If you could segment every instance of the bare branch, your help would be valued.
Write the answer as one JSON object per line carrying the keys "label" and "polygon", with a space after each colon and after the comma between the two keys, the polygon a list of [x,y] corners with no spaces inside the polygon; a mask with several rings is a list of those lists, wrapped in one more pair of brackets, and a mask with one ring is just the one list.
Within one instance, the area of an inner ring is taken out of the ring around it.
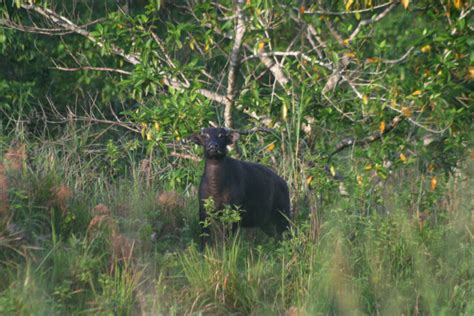
{"label": "bare branch", "polygon": [[186,154],[173,151],[168,155],[179,158],[186,159],[198,162],[200,162],[202,159],[197,156],[189,154]]}
{"label": "bare branch", "polygon": [[74,115],[68,118],[69,120],[80,121],[95,123],[105,124],[110,125],[122,127],[136,133],[140,133],[142,131],[138,128],[134,126],[134,124],[121,121],[114,121],[102,119],[98,119],[93,117],[85,117]]}
{"label": "bare branch", "polygon": [[210,90],[204,89],[197,89],[198,93],[211,100],[221,104],[224,105],[228,103],[229,101],[226,96],[219,94],[215,92],[211,92]]}
{"label": "bare branch", "polygon": [[310,43],[313,49],[317,54],[319,59],[324,59],[324,56],[322,52],[316,44],[313,39],[313,36],[318,42],[320,47],[325,48],[327,45],[321,39],[317,34],[316,31],[312,25],[306,25],[307,29],[306,35],[305,35],[307,39]]}
{"label": "bare branch", "polygon": [[[338,32],[332,23],[332,22],[329,17],[325,16],[322,17],[330,33],[337,42],[343,47],[345,47],[346,46],[342,37]],[[318,0],[318,6],[324,9],[324,7],[322,1],[323,0]]]}
{"label": "bare branch", "polygon": [[[23,3],[21,7],[27,10],[33,11],[41,15],[49,20],[55,24],[60,26],[67,30],[83,36],[100,47],[104,47],[104,43],[95,38],[84,28],[82,28],[74,23],[70,20],[65,17],[60,15],[53,11],[47,8],[43,8],[34,4],[29,4]],[[113,53],[122,57],[128,62],[134,65],[138,65],[141,61],[138,55],[125,53],[123,49],[110,44],[110,48]]]}
{"label": "bare branch", "polygon": [[57,67],[50,67],[50,69],[55,69],[68,72],[72,72],[86,70],[98,71],[115,72],[126,75],[130,75],[132,73],[131,72],[120,69],[104,67],[99,67],[85,66],[74,68],[55,66]]}
{"label": "bare branch", "polygon": [[9,28],[28,33],[42,34],[43,35],[52,36],[65,35],[73,33],[72,31],[66,31],[62,28],[43,28],[26,26],[14,23],[14,22],[6,20],[7,19],[0,19],[0,25]]}
{"label": "bare branch", "polygon": [[337,67],[333,70],[333,72],[329,77],[322,91],[322,94],[325,95],[326,93],[335,89],[337,85],[341,78],[343,78],[343,74],[349,64],[349,59],[350,58],[345,55],[344,54],[338,63]]}
{"label": "bare branch", "polygon": [[343,47],[347,46],[346,45],[342,37],[338,32],[332,23],[332,22],[329,18],[325,17],[324,20],[325,23],[330,32],[330,33],[339,44],[340,45]]}
{"label": "bare branch", "polygon": [[346,77],[347,76],[342,76],[342,79],[347,82],[359,99],[363,100],[363,94],[359,91],[358,90],[352,80]]}
{"label": "bare branch", "polygon": [[[310,43],[313,49],[317,53],[319,60],[327,60],[324,55],[320,48],[325,49],[327,45],[321,38],[317,33],[316,29],[310,24],[308,24],[295,14],[291,12],[290,13],[291,18],[297,23],[301,24],[303,28],[307,30],[306,37]],[[314,61],[318,64],[330,70],[334,70],[334,66],[332,62],[328,60],[329,61],[325,63],[320,61]],[[314,42],[313,37],[318,42],[319,46]]]}
{"label": "bare branch", "polygon": [[399,58],[394,60],[382,60],[383,63],[388,64],[397,64],[404,61],[409,55],[412,51],[413,51],[414,47],[411,47],[408,51]]}
{"label": "bare branch", "polygon": [[356,37],[363,27],[370,24],[375,23],[379,21],[387,15],[397,4],[398,3],[392,3],[392,4],[388,6],[385,10],[369,19],[361,20],[356,28],[349,37],[348,40],[350,43]]}
{"label": "bare branch", "polygon": [[[153,38],[159,47],[165,58],[166,62],[171,68],[176,69],[176,66],[166,52],[165,48],[162,42],[158,36],[153,32],[151,32],[151,34]],[[184,86],[187,87],[191,86],[189,82],[182,72],[179,72],[179,73],[182,78],[184,82]]]}
{"label": "bare branch", "polygon": [[[264,54],[263,56],[255,55],[260,58],[260,60],[272,73],[279,83],[281,85],[284,87],[289,80],[284,74],[282,69],[280,65],[276,63]],[[217,27],[214,27],[210,24],[205,24],[206,27],[211,28],[215,32],[221,36],[226,39],[230,39],[236,38],[230,34],[225,33]],[[249,45],[243,44],[245,49],[252,52],[254,50]],[[200,20],[191,9],[190,14],[198,21]],[[234,18],[239,16],[238,15],[234,15]]]}
{"label": "bare branch", "polygon": [[272,55],[270,55],[265,54],[262,49],[262,51],[258,54],[258,56],[263,64],[270,70],[278,83],[284,88],[285,88],[289,81],[289,80],[283,72],[283,71],[279,64],[275,63],[271,58],[267,57]]}
{"label": "bare branch", "polygon": [[[43,28],[36,26],[29,26],[18,24],[10,20],[6,19],[0,19],[0,26],[2,26],[20,31],[28,33],[32,33],[50,36],[60,36],[70,34],[75,32],[71,30],[66,30],[62,27],[58,28]],[[104,19],[98,19],[82,25],[77,27],[85,28],[91,25],[104,21]]]}
{"label": "bare branch", "polygon": [[331,65],[322,62],[314,59],[302,52],[298,51],[288,51],[286,52],[263,52],[255,55],[251,55],[246,57],[242,59],[242,63],[254,58],[258,58],[274,56],[285,56],[300,57],[307,61],[311,63],[315,63],[319,65],[328,69],[332,69]]}
{"label": "bare branch", "polygon": [[[65,17],[58,14],[50,9],[41,7],[34,4],[22,4],[22,7],[27,10],[35,12],[39,14],[54,24],[60,26],[63,30],[67,30],[69,32],[78,34],[83,36],[100,47],[104,47],[104,43],[98,39],[93,37],[85,28],[77,25]],[[130,64],[135,65],[140,64],[141,62],[140,56],[136,54],[127,54],[123,49],[113,45],[108,45],[110,48],[112,53],[121,57]],[[213,101],[215,101],[221,104],[226,104],[226,97],[210,91],[206,89],[198,89],[197,92]],[[176,80],[165,77],[163,79],[164,84],[180,90],[189,88],[189,82],[182,83]],[[125,74],[129,74],[128,72],[116,70],[118,72]],[[81,67],[85,69],[89,66]],[[69,71],[65,69],[59,69],[62,70]]]}
{"label": "bare branch", "polygon": [[403,118],[401,115],[400,115],[393,118],[391,122],[387,124],[382,132],[378,131],[371,135],[361,140],[356,140],[352,137],[346,138],[342,140],[336,145],[336,149],[329,155],[329,159],[334,155],[339,152],[348,147],[351,147],[357,145],[364,146],[376,141],[382,138],[382,136],[388,133],[394,129]]}
{"label": "bare branch", "polygon": [[469,14],[473,12],[474,8],[474,6],[470,6],[466,8],[463,8],[459,17],[459,19],[463,19],[469,15]]}
{"label": "bare branch", "polygon": [[232,108],[234,101],[235,96],[236,78],[237,74],[240,64],[240,51],[242,44],[244,35],[246,29],[244,19],[243,4],[243,0],[238,0],[236,4],[236,10],[237,22],[235,28],[234,44],[233,45],[230,58],[230,68],[228,74],[227,95],[227,99],[225,103],[224,115],[225,127],[232,127],[233,123],[232,118]]}
{"label": "bare branch", "polygon": [[66,115],[60,112],[57,108],[53,101],[47,96],[47,100],[49,104],[49,108],[48,108],[51,113],[52,114],[48,116],[55,118],[53,120],[49,119],[42,106],[40,104],[40,108],[42,112],[42,118],[46,124],[64,124],[74,122],[83,122],[101,124],[105,124],[111,126],[116,126],[124,128],[129,130],[135,133],[141,133],[141,129],[137,125],[130,122],[123,121],[119,119],[115,112],[111,108],[111,112],[115,119],[115,121],[107,119],[103,113],[99,109],[95,104],[95,100],[91,100],[94,108],[99,111],[99,118],[91,111],[84,116],[78,116],[73,110],[68,107],[67,110],[68,110]]}
{"label": "bare branch", "polygon": [[[435,130],[426,126],[422,124],[410,117],[405,117],[405,119],[414,125],[429,132],[436,134],[442,134],[447,130],[448,130],[450,126],[446,126],[445,128],[439,130]],[[400,114],[403,114],[402,110],[402,106],[401,106],[397,104],[398,108],[392,106],[388,100],[384,98],[379,98],[378,100],[387,102],[386,103],[386,107]]]}
{"label": "bare branch", "polygon": [[[384,8],[394,3],[396,1],[388,1],[388,2],[378,5],[374,6],[370,8],[356,10],[346,11],[337,12],[324,10],[306,10],[302,13],[304,14],[309,15],[331,15],[336,16],[351,15],[364,13],[371,12]],[[292,9],[296,12],[301,12],[299,8],[294,8]]]}
{"label": "bare branch", "polygon": [[253,134],[258,132],[271,133],[275,133],[275,130],[270,128],[261,127],[257,127],[247,130],[234,130],[236,131],[240,134],[242,135],[246,135]]}

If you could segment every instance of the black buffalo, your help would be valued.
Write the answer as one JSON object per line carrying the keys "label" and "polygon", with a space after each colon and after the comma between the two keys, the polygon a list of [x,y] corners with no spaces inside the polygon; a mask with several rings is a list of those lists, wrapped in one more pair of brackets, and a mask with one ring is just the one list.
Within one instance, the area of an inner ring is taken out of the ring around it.
{"label": "black buffalo", "polygon": [[[201,223],[206,220],[207,216],[203,201],[209,198],[213,199],[217,210],[223,209],[227,205],[242,209],[240,226],[245,227],[259,227],[266,233],[270,235],[277,233],[279,236],[288,226],[288,219],[290,215],[290,203],[288,187],[285,181],[269,168],[259,164],[237,160],[227,156],[227,146],[236,142],[240,136],[239,132],[223,128],[205,128],[199,133],[191,136],[192,141],[204,147],[205,165],[204,173],[201,179],[199,190],[199,216]],[[202,227],[201,247],[207,243],[210,232],[208,227]]]}

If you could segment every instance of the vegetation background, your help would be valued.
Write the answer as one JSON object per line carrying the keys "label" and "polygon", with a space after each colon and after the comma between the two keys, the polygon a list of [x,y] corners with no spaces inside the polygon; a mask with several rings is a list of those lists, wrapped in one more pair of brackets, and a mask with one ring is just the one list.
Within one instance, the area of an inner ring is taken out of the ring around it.
{"label": "vegetation background", "polygon": [[[471,0],[348,0],[288,1],[256,0],[217,1],[203,0],[2,0],[0,8],[0,314],[190,314],[313,315],[317,314],[474,315],[473,241],[474,237],[473,159],[474,23]],[[286,239],[277,242],[258,231],[242,231],[235,235],[229,234],[201,253],[195,246],[199,236],[196,189],[202,169],[200,149],[186,142],[186,136],[210,125],[234,128],[243,132],[239,144],[231,155],[270,166],[286,179],[290,187],[294,224]]]}

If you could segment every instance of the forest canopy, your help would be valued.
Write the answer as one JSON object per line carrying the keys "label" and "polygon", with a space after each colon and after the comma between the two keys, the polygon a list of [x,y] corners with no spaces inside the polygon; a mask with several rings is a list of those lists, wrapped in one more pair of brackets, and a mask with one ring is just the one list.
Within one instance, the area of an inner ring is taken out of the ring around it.
{"label": "forest canopy", "polygon": [[[94,108],[113,121],[121,120],[130,130],[142,132],[147,140],[154,143],[171,142],[213,122],[218,125],[243,129],[250,127],[285,128],[290,124],[297,128],[292,130],[311,152],[332,152],[346,136],[363,145],[383,135],[383,141],[376,151],[363,151],[360,155],[375,155],[369,159],[404,153],[450,169],[461,156],[472,119],[473,49],[471,7],[467,1],[373,1],[369,0],[323,1],[146,1],[138,0],[104,1],[21,1],[4,1],[1,7],[0,33],[1,67],[1,107],[4,127],[12,118],[25,117],[32,130],[43,122],[33,117],[41,116],[45,119],[57,111],[65,116],[69,110],[77,120],[82,116],[95,117]],[[425,158],[428,144],[435,148]]]}
{"label": "forest canopy", "polygon": [[[151,314],[279,314],[288,316],[323,314],[472,314],[474,307],[472,252],[474,225],[472,190],[474,87],[474,6],[470,0],[108,0],[4,0],[0,2],[0,288],[0,314],[58,313]],[[190,135],[210,126],[222,126],[239,132],[241,136],[229,154],[233,157],[269,166],[289,184],[293,219],[286,239],[253,243],[251,238],[235,239],[229,233],[220,246],[198,252],[197,188],[203,165],[201,149],[189,142]]]}

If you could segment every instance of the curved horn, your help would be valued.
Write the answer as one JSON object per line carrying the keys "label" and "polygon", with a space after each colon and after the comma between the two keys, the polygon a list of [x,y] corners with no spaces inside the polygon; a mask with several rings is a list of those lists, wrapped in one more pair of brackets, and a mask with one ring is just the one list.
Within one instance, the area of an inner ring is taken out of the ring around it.
{"label": "curved horn", "polygon": [[232,132],[236,132],[240,134],[241,133],[237,130],[231,128],[225,127],[224,128],[224,129],[227,133]]}

